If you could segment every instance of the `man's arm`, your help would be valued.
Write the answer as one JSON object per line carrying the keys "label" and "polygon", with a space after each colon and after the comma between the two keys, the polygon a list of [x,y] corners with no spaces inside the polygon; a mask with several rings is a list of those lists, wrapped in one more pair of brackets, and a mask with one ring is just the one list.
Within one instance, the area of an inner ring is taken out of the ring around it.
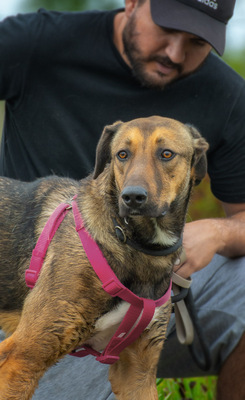
{"label": "man's arm", "polygon": [[230,258],[242,256],[245,256],[245,203],[235,204],[222,203],[226,214],[226,218],[215,218],[205,219],[187,223],[184,230],[183,243],[186,255],[186,261],[174,267],[174,271],[186,278],[190,276],[193,273],[205,267],[212,259],[216,253]]}

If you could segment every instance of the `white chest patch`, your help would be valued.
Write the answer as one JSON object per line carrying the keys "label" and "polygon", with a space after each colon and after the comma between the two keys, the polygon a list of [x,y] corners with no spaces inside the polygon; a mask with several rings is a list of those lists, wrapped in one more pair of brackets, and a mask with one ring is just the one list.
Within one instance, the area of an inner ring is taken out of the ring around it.
{"label": "white chest patch", "polygon": [[[94,336],[90,340],[85,343],[90,346],[94,349],[98,351],[104,350],[107,345],[112,337],[115,333],[129,308],[130,304],[124,301],[111,311],[104,315],[97,321],[95,326],[96,332]],[[157,319],[157,313],[158,315],[159,306],[155,311],[152,321]]]}
{"label": "white chest patch", "polygon": [[175,244],[178,239],[176,237],[172,232],[163,231],[157,224],[156,220],[154,219],[152,219],[153,223],[155,227],[155,234],[153,238],[152,239],[152,243],[167,246],[171,246]]}
{"label": "white chest patch", "polygon": [[94,349],[98,351],[102,351],[107,345],[119,326],[129,308],[130,304],[124,301],[111,311],[104,315],[97,321],[95,326],[96,330],[95,334],[86,344],[90,345]]}

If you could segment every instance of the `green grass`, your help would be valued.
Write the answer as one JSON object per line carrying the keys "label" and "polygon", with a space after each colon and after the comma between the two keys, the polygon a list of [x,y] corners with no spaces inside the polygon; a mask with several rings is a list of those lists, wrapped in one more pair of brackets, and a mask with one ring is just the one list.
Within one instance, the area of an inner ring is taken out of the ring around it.
{"label": "green grass", "polygon": [[217,378],[213,376],[207,376],[209,377],[193,378],[185,378],[163,379],[157,379],[157,385],[159,400],[182,400],[186,399],[191,400],[215,400],[216,382]]}

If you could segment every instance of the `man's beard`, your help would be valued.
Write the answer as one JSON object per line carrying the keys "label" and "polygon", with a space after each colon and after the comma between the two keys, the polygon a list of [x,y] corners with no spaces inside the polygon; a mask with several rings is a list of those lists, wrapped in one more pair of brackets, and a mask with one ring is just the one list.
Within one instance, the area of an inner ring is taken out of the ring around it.
{"label": "man's beard", "polygon": [[[124,48],[124,52],[128,59],[130,63],[132,70],[133,76],[144,86],[153,89],[157,89],[161,90],[165,88],[168,84],[179,78],[182,72],[182,65],[173,63],[167,56],[153,55],[146,58],[142,58],[140,50],[136,41],[137,36],[137,32],[135,28],[135,16],[132,16],[125,27],[123,33],[122,37]],[[155,78],[148,74],[145,67],[148,62],[154,62],[154,61],[163,65],[174,69],[178,72],[178,76],[169,81],[168,79],[164,79],[165,75],[158,71],[158,75],[159,79]]]}

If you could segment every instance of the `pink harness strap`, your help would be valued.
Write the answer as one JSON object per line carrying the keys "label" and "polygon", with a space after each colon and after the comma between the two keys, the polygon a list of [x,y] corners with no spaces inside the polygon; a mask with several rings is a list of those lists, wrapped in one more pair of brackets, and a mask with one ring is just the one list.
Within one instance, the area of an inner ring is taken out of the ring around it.
{"label": "pink harness strap", "polygon": [[32,253],[32,256],[29,267],[25,272],[25,277],[26,285],[32,289],[35,285],[40,273],[45,257],[48,248],[50,243],[54,236],[59,226],[63,220],[71,206],[68,204],[63,203],[58,206],[54,212],[50,217],[47,222],[42,232]]}
{"label": "pink harness strap", "polygon": [[[81,348],[75,350],[70,354],[78,357],[82,357],[92,353],[100,363],[112,364],[118,360],[120,352],[131,343],[136,340],[148,325],[154,316],[155,308],[161,306],[169,300],[171,293],[171,281],[167,291],[164,296],[157,300],[146,299],[137,296],[122,284],[111,269],[98,246],[94,241],[86,230],[74,196],[72,204],[73,214],[77,231],[89,261],[95,272],[101,281],[103,289],[113,297],[117,296],[130,304],[130,306],[120,325],[103,352],[101,353],[86,345]],[[43,263],[48,246],[60,224],[71,206],[63,203],[59,205],[47,222],[38,240],[32,256],[29,269],[26,272],[26,282],[29,287],[33,288],[38,277]]]}

